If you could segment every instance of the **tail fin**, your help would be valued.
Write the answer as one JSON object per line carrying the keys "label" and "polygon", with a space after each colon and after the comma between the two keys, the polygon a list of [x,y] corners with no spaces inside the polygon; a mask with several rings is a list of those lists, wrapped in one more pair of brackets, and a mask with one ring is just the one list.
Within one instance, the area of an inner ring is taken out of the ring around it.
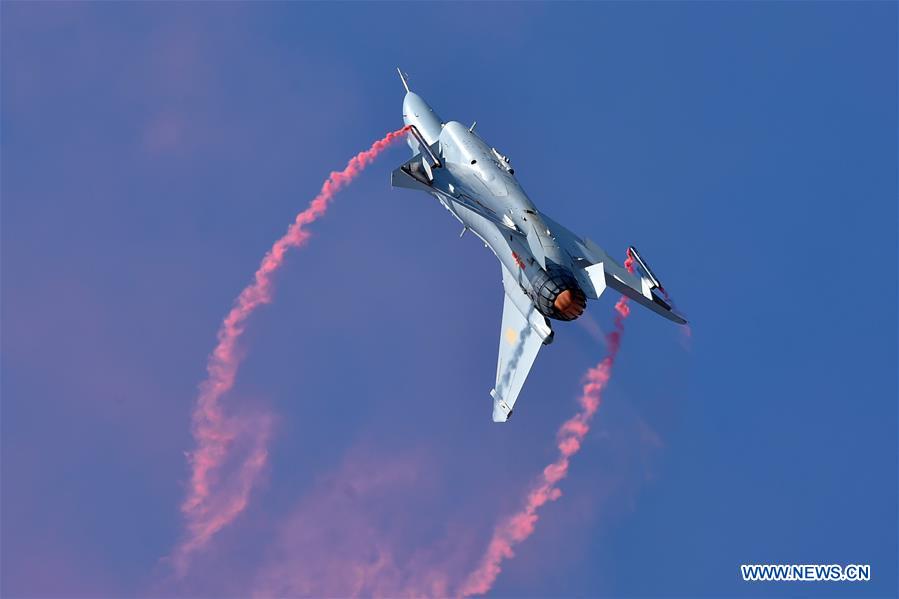
{"label": "tail fin", "polygon": [[[636,272],[619,266],[611,259],[604,261],[605,281],[606,285],[615,289],[620,293],[630,298],[660,315],[679,324],[686,324],[686,320],[680,315],[674,311],[673,307],[664,299],[658,296],[654,291],[658,289],[664,293],[664,290],[655,276],[633,246],[628,248],[628,257],[636,263]],[[588,241],[592,245],[601,250],[598,246]]]}
{"label": "tail fin", "polygon": [[628,258],[636,262],[644,276],[649,279],[652,284],[653,288],[657,288],[662,289],[661,284],[649,268],[645,261],[641,257],[634,246],[629,246],[627,252]]}
{"label": "tail fin", "polygon": [[599,246],[589,239],[579,237],[541,212],[541,217],[548,225],[557,241],[567,252],[583,275],[578,279],[592,285],[593,289],[585,288],[588,297],[597,298],[606,287],[610,287],[669,320],[684,325],[687,321],[673,309],[669,302],[654,293],[655,288],[665,292],[658,280],[633,247],[627,250],[633,257],[639,272],[633,273],[617,262]]}

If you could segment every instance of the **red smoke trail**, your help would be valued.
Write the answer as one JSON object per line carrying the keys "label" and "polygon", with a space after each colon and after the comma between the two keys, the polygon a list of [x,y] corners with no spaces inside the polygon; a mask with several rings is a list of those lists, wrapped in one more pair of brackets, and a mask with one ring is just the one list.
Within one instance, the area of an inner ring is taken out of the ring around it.
{"label": "red smoke trail", "polygon": [[[608,355],[596,366],[587,371],[581,396],[577,399],[581,409],[560,427],[557,433],[559,457],[544,469],[535,486],[527,495],[522,509],[496,527],[479,567],[469,575],[459,592],[462,597],[487,593],[492,587],[501,570],[502,561],[514,556],[513,548],[528,538],[533,532],[539,518],[538,511],[543,505],[560,497],[562,493],[557,484],[567,476],[571,458],[578,452],[589,429],[590,422],[601,402],[601,393],[608,383],[613,365],[619,351],[625,320],[630,310],[627,297],[621,297],[615,306],[616,312],[613,331],[607,335]],[[633,273],[633,260],[629,252],[624,266]]]}
{"label": "red smoke trail", "polygon": [[[184,573],[191,554],[202,547],[220,530],[236,518],[246,507],[251,489],[267,463],[267,441],[270,434],[270,420],[267,416],[251,420],[228,417],[223,412],[220,400],[233,386],[242,356],[239,351],[238,340],[244,331],[247,320],[257,308],[272,301],[274,273],[282,266],[288,248],[301,246],[311,234],[303,228],[324,215],[330,202],[338,191],[356,178],[389,144],[402,136],[409,128],[404,127],[373,143],[371,147],[353,157],[342,171],[332,172],[308,208],[298,214],[285,235],[276,241],[263,259],[252,281],[240,294],[218,331],[218,342],[207,362],[207,379],[202,383],[193,416],[192,431],[197,447],[189,456],[191,475],[187,496],[181,507],[186,520],[187,533],[172,555],[177,573]],[[245,449],[246,455],[235,471],[234,478],[223,485],[220,474],[224,466],[234,460],[235,446]]]}

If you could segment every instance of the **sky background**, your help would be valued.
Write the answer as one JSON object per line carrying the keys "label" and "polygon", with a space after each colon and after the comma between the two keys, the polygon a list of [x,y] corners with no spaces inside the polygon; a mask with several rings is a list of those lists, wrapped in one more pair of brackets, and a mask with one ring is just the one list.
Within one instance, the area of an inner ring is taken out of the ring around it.
{"label": "sky background", "polygon": [[[401,64],[415,89],[446,119],[478,122],[478,133],[512,159],[519,180],[541,210],[620,257],[630,243],[640,248],[690,321],[690,335],[647,311],[634,310],[603,406],[557,502],[546,507],[536,532],[505,565],[493,591],[496,596],[895,596],[897,592],[897,4],[888,2],[499,4],[2,3],[2,21],[2,452],[0,592],[4,596],[241,596],[292,576],[309,594],[338,594],[342,572],[389,554],[394,585],[429,569],[461,573],[475,564],[497,520],[519,507],[530,482],[554,456],[554,431],[575,411],[582,373],[601,359],[615,299],[609,292],[578,322],[557,324],[556,341],[538,359],[508,426],[489,418],[503,296],[495,259],[429,196],[388,188],[389,171],[409,156],[401,144],[387,152],[341,195],[279,275],[276,299],[253,318],[243,343],[248,352],[226,410],[266,410],[277,420],[267,473],[246,511],[197,558],[185,579],[174,580],[164,559],[181,536],[191,411],[219,323],[271,244],[317,191],[326,174],[401,122],[402,88],[393,68]],[[739,578],[740,563],[871,563],[871,583],[747,584]]]}

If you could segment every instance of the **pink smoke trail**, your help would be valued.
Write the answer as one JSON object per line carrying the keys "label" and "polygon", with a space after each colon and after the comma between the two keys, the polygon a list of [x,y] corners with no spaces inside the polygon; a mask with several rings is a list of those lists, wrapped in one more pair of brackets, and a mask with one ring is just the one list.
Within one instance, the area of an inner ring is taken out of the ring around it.
{"label": "pink smoke trail", "polygon": [[[557,484],[567,476],[571,459],[578,452],[589,429],[590,422],[600,405],[602,392],[610,379],[612,367],[619,351],[625,320],[630,311],[626,297],[621,297],[615,306],[616,312],[613,331],[607,335],[608,354],[601,362],[587,372],[581,396],[577,399],[581,409],[560,427],[557,433],[559,456],[554,462],[544,468],[536,484],[526,496],[523,508],[496,527],[480,564],[476,570],[470,574],[458,593],[463,597],[485,594],[491,589],[501,570],[501,562],[514,556],[514,547],[524,541],[533,533],[539,517],[538,512],[545,503],[558,499],[562,493]],[[633,273],[633,259],[629,252],[624,266]]]}
{"label": "pink smoke trail", "polygon": [[[207,362],[207,378],[201,385],[192,420],[192,431],[197,447],[188,456],[191,472],[187,496],[180,508],[187,523],[185,537],[175,549],[172,558],[177,573],[183,574],[193,553],[207,544],[216,533],[235,519],[246,507],[250,492],[267,463],[267,441],[270,436],[271,422],[268,416],[249,420],[225,416],[220,400],[233,386],[242,356],[237,344],[245,328],[246,322],[256,309],[272,301],[274,273],[282,266],[287,249],[300,246],[308,240],[310,233],[304,228],[323,216],[336,193],[355,179],[379,154],[409,129],[405,127],[388,134],[352,158],[343,170],[332,172],[308,208],[299,213],[284,235],[274,243],[263,259],[251,283],[240,293],[217,333],[218,342]],[[235,445],[247,445],[246,454],[233,479],[223,486],[220,475],[224,466],[233,460]]]}

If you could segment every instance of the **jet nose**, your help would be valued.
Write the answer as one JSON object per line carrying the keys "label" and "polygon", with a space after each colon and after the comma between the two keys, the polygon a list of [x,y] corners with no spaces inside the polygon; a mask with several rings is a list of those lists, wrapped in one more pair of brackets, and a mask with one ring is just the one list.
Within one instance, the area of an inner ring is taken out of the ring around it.
{"label": "jet nose", "polygon": [[408,125],[414,125],[422,135],[429,145],[437,141],[440,135],[442,120],[425,101],[422,97],[413,92],[408,92],[405,96],[403,104],[403,110],[404,122]]}

